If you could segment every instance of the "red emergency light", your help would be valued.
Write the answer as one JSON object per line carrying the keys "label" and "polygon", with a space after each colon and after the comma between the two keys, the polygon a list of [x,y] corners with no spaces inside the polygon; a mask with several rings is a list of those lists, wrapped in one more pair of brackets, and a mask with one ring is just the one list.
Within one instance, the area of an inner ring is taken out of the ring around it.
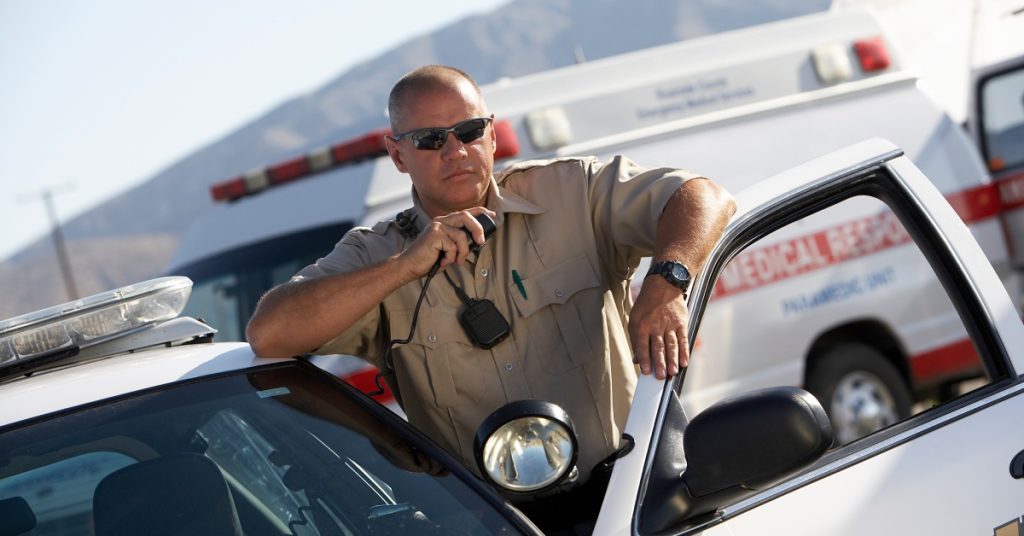
{"label": "red emergency light", "polygon": [[855,41],[853,47],[862,70],[866,72],[872,72],[887,69],[891,63],[889,55],[882,35],[870,38]]}
{"label": "red emergency light", "polygon": [[[211,195],[214,201],[233,201],[262,191],[274,186],[315,175],[335,168],[387,155],[387,151],[384,138],[391,135],[390,129],[378,129],[366,134],[299,157],[294,158],[275,165],[255,170],[229,180],[214,184],[211,188]],[[513,128],[509,120],[498,120],[493,123],[496,135],[495,160],[516,156],[519,152],[519,145]]]}

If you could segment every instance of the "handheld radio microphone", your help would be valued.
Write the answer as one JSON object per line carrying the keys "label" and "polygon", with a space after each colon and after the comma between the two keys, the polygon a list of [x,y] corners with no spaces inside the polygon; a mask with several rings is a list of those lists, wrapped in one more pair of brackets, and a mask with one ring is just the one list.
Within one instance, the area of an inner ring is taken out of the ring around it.
{"label": "handheld radio microphone", "polygon": [[[480,213],[474,217],[483,228],[484,232],[485,240],[491,236],[496,231],[496,223],[485,213]],[[468,228],[462,228],[469,240],[469,250],[475,254],[479,254],[479,251],[482,245],[475,242]]]}

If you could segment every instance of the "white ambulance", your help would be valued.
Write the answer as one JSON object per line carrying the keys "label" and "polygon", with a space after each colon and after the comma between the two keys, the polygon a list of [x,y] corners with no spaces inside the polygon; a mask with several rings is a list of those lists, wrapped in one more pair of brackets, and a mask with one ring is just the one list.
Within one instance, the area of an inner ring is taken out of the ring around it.
{"label": "white ambulance", "polygon": [[[850,10],[819,14],[655,48],[491,84],[482,90],[497,119],[498,167],[515,160],[591,154],[606,158],[621,153],[648,167],[681,167],[705,174],[734,192],[814,157],[874,136],[889,139],[932,179],[967,224],[1018,304],[1020,293],[1007,248],[998,193],[968,136],[918,88],[916,79],[868,11]],[[906,253],[907,233],[880,203],[855,199],[780,231],[769,241],[735,258],[720,279],[694,350],[682,402],[691,415],[724,397],[765,386],[803,385],[822,399],[843,443],[897,422],[932,400],[953,396],[962,380],[978,377],[984,369],[936,281],[920,276],[925,257]],[[192,228],[167,273],[189,275],[196,283],[189,309],[237,339],[260,294],[328,250],[347,228],[388,219],[411,204],[409,181],[386,159],[380,132],[214,186],[214,198],[226,199]],[[373,370],[348,368],[341,373],[359,372],[356,384],[372,379]],[[754,332],[771,337],[737,337]]]}

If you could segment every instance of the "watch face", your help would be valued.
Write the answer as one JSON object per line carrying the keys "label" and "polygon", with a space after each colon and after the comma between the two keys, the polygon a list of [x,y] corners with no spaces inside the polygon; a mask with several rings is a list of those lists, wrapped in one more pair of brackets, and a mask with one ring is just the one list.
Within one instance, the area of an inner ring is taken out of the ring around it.
{"label": "watch face", "polygon": [[671,265],[671,277],[682,283],[684,282],[688,282],[689,278],[689,274],[686,269],[682,266],[678,264]]}

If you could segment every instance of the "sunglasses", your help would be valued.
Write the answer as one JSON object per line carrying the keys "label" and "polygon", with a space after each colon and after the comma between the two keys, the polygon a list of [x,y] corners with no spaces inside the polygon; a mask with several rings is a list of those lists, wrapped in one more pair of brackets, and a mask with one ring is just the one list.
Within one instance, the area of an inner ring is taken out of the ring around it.
{"label": "sunglasses", "polygon": [[462,143],[469,143],[482,137],[488,124],[493,121],[494,115],[489,117],[473,118],[462,121],[449,128],[432,127],[418,129],[392,136],[393,141],[399,141],[405,138],[410,138],[417,150],[440,150],[446,142],[449,132],[453,133]]}

